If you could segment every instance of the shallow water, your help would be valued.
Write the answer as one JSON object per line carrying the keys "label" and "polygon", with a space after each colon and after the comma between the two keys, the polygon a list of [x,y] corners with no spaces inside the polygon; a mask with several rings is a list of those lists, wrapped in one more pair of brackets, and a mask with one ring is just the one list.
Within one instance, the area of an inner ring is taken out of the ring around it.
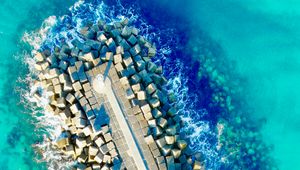
{"label": "shallow water", "polygon": [[[287,1],[277,2],[263,0],[258,4],[248,0],[244,1],[229,0],[225,1],[193,1],[185,2],[177,0],[143,1],[132,1],[120,0],[122,5],[105,11],[101,9],[83,13],[82,8],[72,12],[79,18],[97,16],[106,12],[107,16],[101,16],[107,19],[115,19],[117,14],[137,19],[133,24],[142,29],[142,33],[154,41],[160,50],[159,56],[155,59],[164,66],[166,76],[171,80],[168,86],[169,90],[177,95],[179,104],[183,107],[180,113],[188,123],[183,131],[188,132],[194,151],[201,151],[208,160],[207,164],[208,168],[217,169],[224,168],[219,161],[227,152],[218,152],[215,148],[217,144],[217,136],[216,127],[221,118],[228,120],[230,128],[231,120],[235,120],[231,105],[231,100],[236,110],[243,112],[239,117],[247,117],[246,121],[254,120],[254,128],[243,124],[238,126],[246,131],[261,132],[263,141],[258,141],[268,143],[275,148],[270,152],[280,169],[297,169],[300,151],[297,145],[300,141],[299,126],[300,103],[298,87],[300,83],[299,52],[300,43],[299,38],[299,4]],[[41,137],[35,133],[34,122],[29,109],[24,109],[24,104],[18,104],[22,98],[15,89],[21,87],[27,89],[26,85],[16,82],[19,77],[24,78],[29,71],[23,62],[24,58],[23,51],[29,47],[20,42],[25,31],[30,32],[38,29],[44,20],[52,15],[61,16],[66,14],[75,21],[63,21],[67,23],[76,24],[75,16],[66,11],[74,2],[63,3],[57,0],[42,2],[35,0],[26,1],[20,0],[12,2],[8,0],[4,0],[0,8],[0,56],[2,61],[0,65],[0,73],[2,77],[0,84],[1,115],[0,128],[2,135],[0,139],[1,160],[0,169],[45,169],[44,164],[38,164],[32,159],[37,158],[31,145],[37,142],[41,142]],[[231,89],[221,94],[226,97],[226,106],[214,97],[221,92],[215,89]],[[53,33],[62,33],[65,27],[62,23]],[[106,1],[108,7],[115,5],[116,1]],[[95,4],[100,2],[91,0]],[[262,125],[262,129],[256,128]],[[232,140],[231,137],[224,140]]]}

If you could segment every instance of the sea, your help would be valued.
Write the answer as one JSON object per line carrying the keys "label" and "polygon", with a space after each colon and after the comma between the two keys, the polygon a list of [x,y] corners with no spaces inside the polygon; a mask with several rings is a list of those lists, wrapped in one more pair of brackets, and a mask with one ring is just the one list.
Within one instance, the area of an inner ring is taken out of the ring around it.
{"label": "sea", "polygon": [[205,162],[206,169],[219,170],[236,169],[263,170],[267,169],[294,170],[300,169],[300,90],[300,2],[293,0],[278,1],[268,0],[255,1],[249,0],[105,0],[68,1],[54,0],[43,1],[34,0],[0,0],[0,109],[0,170],[24,170],[67,169],[73,162],[63,158],[48,143],[58,135],[55,122],[43,109],[41,103],[36,103],[31,94],[35,76],[32,66],[32,52],[40,49],[51,48],[55,45],[59,46],[62,41],[70,42],[72,38],[76,38],[81,27],[90,23],[96,23],[100,20],[110,23],[129,17],[130,24],[138,28],[141,34],[157,46],[157,55],[152,59],[156,63],[163,66],[164,74],[169,80],[166,88],[179,108],[178,113],[185,123],[180,133],[188,139],[190,149]]}

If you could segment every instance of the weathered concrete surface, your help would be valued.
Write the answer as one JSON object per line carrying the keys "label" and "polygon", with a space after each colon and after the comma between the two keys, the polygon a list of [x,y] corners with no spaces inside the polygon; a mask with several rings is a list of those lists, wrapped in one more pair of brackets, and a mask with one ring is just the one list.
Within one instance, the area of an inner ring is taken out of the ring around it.
{"label": "weathered concrete surface", "polygon": [[117,99],[112,88],[112,85],[110,80],[107,76],[104,80],[104,76],[99,74],[100,75],[97,75],[93,81],[93,87],[96,92],[100,94],[105,94],[111,106],[113,111],[116,115],[116,119],[124,135],[125,140],[128,145],[129,149],[129,153],[128,154],[132,157],[133,157],[135,165],[141,170],[146,170],[147,166],[143,159],[142,153],[140,152],[139,147],[135,139],[131,129],[125,117]]}

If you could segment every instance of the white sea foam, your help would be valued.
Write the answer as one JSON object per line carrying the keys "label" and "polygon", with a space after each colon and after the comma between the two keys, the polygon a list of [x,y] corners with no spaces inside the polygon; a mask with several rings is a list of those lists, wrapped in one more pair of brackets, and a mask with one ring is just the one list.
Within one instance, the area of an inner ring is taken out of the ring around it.
{"label": "white sea foam", "polygon": [[178,113],[183,121],[185,126],[181,130],[181,132],[185,133],[187,138],[189,141],[189,145],[190,149],[196,153],[199,152],[205,156],[205,161],[207,165],[206,168],[209,169],[216,169],[219,167],[219,163],[221,159],[217,151],[217,145],[210,141],[210,138],[214,138],[218,136],[210,126],[208,121],[203,121],[202,119],[208,112],[204,109],[199,110],[195,110],[194,104],[198,101],[197,96],[193,96],[191,99],[192,94],[190,94],[187,85],[187,79],[184,74],[183,76],[184,70],[189,68],[185,68],[181,62],[176,60],[173,68],[174,72],[170,73],[172,78],[168,82],[167,86],[169,90],[169,93],[175,94],[176,98],[176,104],[178,108]]}

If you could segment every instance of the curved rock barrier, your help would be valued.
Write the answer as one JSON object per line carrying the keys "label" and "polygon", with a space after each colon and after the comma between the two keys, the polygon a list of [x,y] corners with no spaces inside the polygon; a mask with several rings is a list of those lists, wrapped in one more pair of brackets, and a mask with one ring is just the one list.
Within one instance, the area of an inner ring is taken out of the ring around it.
{"label": "curved rock barrier", "polygon": [[[176,106],[164,87],[167,80],[162,74],[164,69],[151,61],[151,57],[156,56],[156,48],[142,36],[137,28],[128,25],[128,20],[126,19],[121,22],[116,22],[112,24],[106,24],[100,21],[95,25],[89,25],[81,29],[81,40],[74,39],[71,44],[64,44],[60,47],[55,47],[53,51],[45,50],[36,53],[34,57],[36,62],[35,67],[39,73],[36,83],[44,89],[35,92],[35,97],[40,98],[44,90],[50,102],[45,109],[55,116],[59,116],[65,125],[62,129],[61,135],[52,143],[65,154],[70,156],[79,163],[75,164],[75,169],[145,169],[138,165],[136,157],[140,157],[146,169],[171,169],[205,169],[199,157],[193,155],[189,149],[186,141],[179,133],[182,123],[180,118],[177,114]],[[109,79],[112,92],[102,93],[98,91],[109,90],[100,85],[94,85],[101,75],[101,79]],[[120,116],[124,117],[124,120],[120,120]],[[135,151],[131,146],[136,146]]]}

